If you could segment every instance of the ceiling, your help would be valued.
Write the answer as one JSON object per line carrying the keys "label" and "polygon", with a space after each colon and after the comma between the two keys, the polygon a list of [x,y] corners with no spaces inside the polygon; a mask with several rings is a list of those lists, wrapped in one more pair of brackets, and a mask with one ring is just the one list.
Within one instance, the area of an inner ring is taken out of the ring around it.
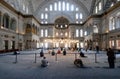
{"label": "ceiling", "polygon": [[[97,0],[4,0],[16,8],[16,10],[20,11],[25,14],[27,13],[24,11],[23,12],[23,7],[28,6],[26,7],[28,7],[28,13],[26,14],[31,14],[35,16],[38,20],[41,20],[40,17],[41,12],[45,12],[42,10],[50,4],[54,4],[52,3],[57,2],[62,1],[60,2],[65,1],[67,3],[68,2],[75,5],[80,8],[80,10],[83,14],[84,17],[85,15],[84,19],[85,21],[85,18],[89,16],[93,3]],[[70,15],[69,11],[68,13],[66,12],[62,14],[64,16],[69,19],[70,22],[73,22],[74,21],[74,17],[71,17],[71,15],[73,15],[76,13],[73,14],[73,11]],[[53,15],[54,11],[50,16],[53,16],[49,18],[55,20],[57,18],[62,16],[58,16],[61,15],[62,12],[57,12],[57,13]],[[52,23],[55,21],[50,21],[50,23]],[[23,5],[24,3],[24,6]]]}
{"label": "ceiling", "polygon": [[68,2],[72,1],[79,5],[82,5],[84,8],[85,9],[89,11],[90,11],[91,5],[93,0],[28,0],[31,1],[33,8],[34,12],[37,12],[38,9],[47,3],[54,1],[67,1]]}

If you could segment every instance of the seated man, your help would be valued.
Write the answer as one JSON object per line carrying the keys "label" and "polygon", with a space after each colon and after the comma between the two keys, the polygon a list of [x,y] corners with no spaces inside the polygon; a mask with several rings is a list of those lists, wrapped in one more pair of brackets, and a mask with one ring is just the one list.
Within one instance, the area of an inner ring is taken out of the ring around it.
{"label": "seated man", "polygon": [[40,57],[43,57],[44,55],[43,49],[41,49],[40,53]]}
{"label": "seated man", "polygon": [[75,65],[78,67],[84,68],[82,67],[84,67],[83,63],[81,59],[75,59],[74,64]]}
{"label": "seated man", "polygon": [[63,52],[63,55],[66,55],[66,50],[64,48]]}
{"label": "seated man", "polygon": [[55,51],[53,49],[51,54],[52,54],[53,57],[55,55]]}
{"label": "seated man", "polygon": [[20,54],[20,52],[16,51],[12,53],[15,55]]}
{"label": "seated man", "polygon": [[48,60],[47,62],[46,57],[43,57],[42,61],[41,59],[41,67],[45,67],[48,66]]}
{"label": "seated man", "polygon": [[57,53],[60,54],[62,52],[58,49]]}
{"label": "seated man", "polygon": [[80,52],[80,56],[83,57],[88,57],[86,56],[85,56],[83,52]]}

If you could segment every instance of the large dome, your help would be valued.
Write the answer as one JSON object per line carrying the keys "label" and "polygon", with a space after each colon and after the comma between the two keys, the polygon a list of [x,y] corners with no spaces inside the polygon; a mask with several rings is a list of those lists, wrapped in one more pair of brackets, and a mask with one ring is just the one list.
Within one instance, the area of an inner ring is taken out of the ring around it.
{"label": "large dome", "polygon": [[25,14],[31,14],[35,16],[42,24],[54,23],[55,20],[60,17],[63,16],[67,17],[67,19],[68,19],[70,23],[82,23],[86,20],[89,15],[91,11],[91,8],[94,6],[92,6],[95,2],[95,0],[4,0],[6,1],[12,5],[14,7],[21,12]]}

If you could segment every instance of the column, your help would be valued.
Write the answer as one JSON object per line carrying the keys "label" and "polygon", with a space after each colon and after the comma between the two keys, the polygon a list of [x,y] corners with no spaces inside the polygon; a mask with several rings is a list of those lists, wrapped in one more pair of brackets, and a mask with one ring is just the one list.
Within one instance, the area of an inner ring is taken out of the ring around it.
{"label": "column", "polygon": [[0,17],[1,15],[0,22],[0,28],[4,27],[3,26],[3,14],[1,12]]}
{"label": "column", "polygon": [[0,11],[0,28],[2,24],[2,16]]}

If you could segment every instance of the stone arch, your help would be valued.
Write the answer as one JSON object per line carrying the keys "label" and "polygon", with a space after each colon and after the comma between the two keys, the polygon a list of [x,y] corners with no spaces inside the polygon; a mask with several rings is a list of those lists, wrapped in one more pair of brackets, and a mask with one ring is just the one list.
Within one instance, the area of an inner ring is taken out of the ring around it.
{"label": "stone arch", "polygon": [[17,26],[17,22],[15,18],[11,18],[10,25],[10,29],[16,31],[16,26],[17,28],[16,24]]}
{"label": "stone arch", "polygon": [[32,25],[28,24],[27,23],[25,33],[31,33],[32,31],[31,26]]}
{"label": "stone arch", "polygon": [[10,18],[10,17],[6,12],[3,16],[3,24],[2,22],[3,26],[3,27],[8,28],[9,28]]}
{"label": "stone arch", "polygon": [[[46,3],[46,5],[52,3],[52,2],[56,2],[56,0],[51,0],[53,1],[47,0],[49,1],[44,1],[40,4],[39,5],[35,12],[34,13],[36,16],[38,12],[39,14],[39,12],[42,7],[40,6],[44,6]],[[89,11],[88,10],[82,2],[77,0],[77,1],[74,2],[77,4],[85,10],[85,13],[89,14]],[[73,1],[74,0],[72,0],[72,1]],[[69,0],[69,2],[70,2],[70,1]]]}
{"label": "stone arch", "polygon": [[55,22],[55,27],[58,29],[64,29],[68,28],[69,22],[69,21],[66,17],[60,16],[62,17],[58,17],[55,21],[54,24]]}
{"label": "stone arch", "polygon": [[55,23],[69,23],[69,20],[65,17],[61,16],[61,17],[56,18]]}
{"label": "stone arch", "polygon": [[63,17],[69,20],[69,23],[75,22],[73,21],[75,20],[71,17],[69,17],[71,16],[66,13],[61,13],[63,14],[59,13],[55,15],[57,17],[53,17],[50,19],[53,19],[53,24],[57,18]]}
{"label": "stone arch", "polygon": [[115,19],[112,15],[109,19],[109,30],[111,30],[115,29]]}
{"label": "stone arch", "polygon": [[116,16],[116,28],[120,28],[120,12],[118,12]]}
{"label": "stone arch", "polygon": [[[51,23],[55,23],[54,22],[53,20],[55,20],[55,18],[59,16],[60,15],[62,15],[67,16],[71,23],[76,23],[75,18],[74,20],[75,16],[70,16],[72,15],[76,15],[74,14],[75,12],[71,12],[71,10],[69,14],[69,12],[63,12],[57,11],[55,14],[53,10],[52,12],[53,13],[49,13],[48,12],[49,16],[53,16],[48,18],[50,19],[47,20],[48,21]],[[87,16],[88,16],[89,12],[87,8],[82,2],[77,0],[78,1],[69,0],[71,1],[66,1],[64,2],[69,2],[69,3],[74,5],[78,7],[79,9],[78,13],[82,13],[84,17],[82,20],[83,22]],[[41,13],[46,13],[44,9],[44,8],[49,7],[46,5],[53,4],[55,2],[59,2],[55,0],[50,1],[50,0],[47,1],[43,1],[41,4],[40,3],[38,7],[34,13],[34,14],[37,18],[37,19],[41,20],[41,18],[39,17]],[[54,13],[54,17],[53,15]],[[52,21],[51,19],[52,19],[53,19]],[[76,13],[77,13],[78,12],[76,12]]]}
{"label": "stone arch", "polygon": [[93,31],[94,33],[98,33],[98,29],[99,31],[98,27],[98,26],[99,25],[95,24],[93,26]]}

